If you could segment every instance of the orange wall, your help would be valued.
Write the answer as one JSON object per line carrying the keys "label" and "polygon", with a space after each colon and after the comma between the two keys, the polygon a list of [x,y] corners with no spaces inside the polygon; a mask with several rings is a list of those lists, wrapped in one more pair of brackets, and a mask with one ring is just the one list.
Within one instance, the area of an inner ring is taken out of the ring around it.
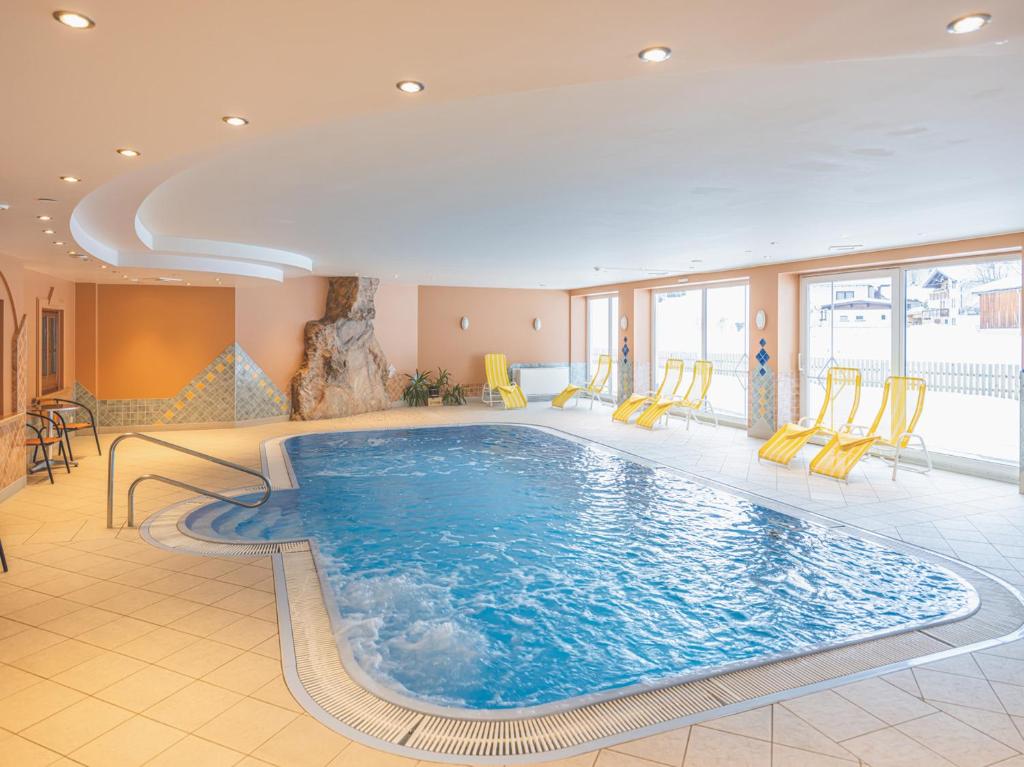
{"label": "orange wall", "polygon": [[75,325],[76,379],[92,393],[97,391],[97,337],[96,333],[97,315],[97,285],[93,283],[77,283],[75,287]]}
{"label": "orange wall", "polygon": [[414,285],[381,282],[375,298],[376,315],[374,325],[375,334],[391,366],[395,368],[396,376],[412,373],[417,369],[418,341],[418,321],[419,287]]}
{"label": "orange wall", "polygon": [[[484,382],[483,355],[489,352],[505,352],[510,362],[568,363],[569,357],[569,295],[568,291],[441,287],[420,286],[419,290],[418,365],[420,370],[447,368],[457,383],[479,384]],[[462,315],[469,318],[470,328],[464,332],[459,325]],[[541,318],[542,330],[535,331],[532,325],[534,318]]]}
{"label": "orange wall", "polygon": [[106,399],[162,398],[175,394],[198,372],[235,340],[235,300],[233,288],[123,285],[99,285],[98,290],[97,332],[98,338],[97,369],[97,398]]}
{"label": "orange wall", "polygon": [[291,379],[301,364],[304,345],[304,329],[306,322],[322,317],[325,309],[327,289],[327,279],[323,277],[305,277],[287,280],[280,284],[254,280],[249,284],[235,288],[235,339],[280,389],[289,393]]}
{"label": "orange wall", "polygon": [[[26,269],[23,278],[23,295],[19,311],[27,313],[28,363],[29,378],[28,391],[30,398],[40,396],[39,350],[42,343],[39,334],[39,320],[42,308],[63,310],[63,386],[58,395],[70,395],[76,376],[76,338],[75,283]],[[5,386],[9,387],[9,373],[5,378]],[[9,334],[9,329],[5,325],[5,334]]]}

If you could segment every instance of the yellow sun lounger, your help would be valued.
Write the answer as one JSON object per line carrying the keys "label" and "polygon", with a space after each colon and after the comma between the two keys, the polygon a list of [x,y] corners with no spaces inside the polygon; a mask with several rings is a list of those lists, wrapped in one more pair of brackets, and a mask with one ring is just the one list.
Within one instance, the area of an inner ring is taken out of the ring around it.
{"label": "yellow sun lounger", "polygon": [[688,430],[691,418],[695,417],[696,413],[707,407],[717,427],[717,417],[707,397],[713,373],[713,364],[707,360],[697,360],[694,365],[693,373],[687,390],[684,396],[678,399],[667,398],[659,400],[648,407],[637,419],[637,425],[649,429],[653,429],[658,421],[664,417],[667,425],[667,417],[670,410],[677,408],[684,409],[686,416],[686,424]]}
{"label": "yellow sun lounger", "polygon": [[506,409],[515,409],[527,407],[527,398],[519,386],[510,380],[508,373],[508,364],[506,356],[500,353],[490,353],[485,355],[485,371],[487,383],[483,395],[483,399],[489,406],[497,401],[493,396],[494,391],[498,393]]}
{"label": "yellow sun lounger", "polygon": [[[927,466],[924,471],[931,470],[931,462],[923,438],[914,431],[923,409],[926,386],[925,379],[913,377],[891,376],[885,380],[880,407],[871,425],[866,431],[861,427],[851,427],[847,430],[834,433],[829,441],[809,464],[811,472],[838,479],[845,480],[855,465],[875,446],[893,451],[890,456],[881,456],[893,460],[892,480],[896,478],[901,451],[915,439],[923,451]],[[890,411],[889,437],[879,434],[878,430],[886,411]],[[913,412],[908,421],[907,401],[909,392],[917,395]]]}
{"label": "yellow sun lounger", "polygon": [[[784,465],[788,464],[818,431],[832,433],[848,429],[852,424],[859,405],[861,386],[861,374],[858,368],[832,367],[827,370],[823,404],[817,416],[812,422],[808,416],[795,423],[787,423],[777,430],[758,450],[758,460],[763,459]],[[836,411],[840,398],[852,386],[852,401],[843,423],[836,423]]]}
{"label": "yellow sun lounger", "polygon": [[639,408],[663,400],[662,395],[671,376],[675,376],[674,384],[671,388],[671,392],[665,399],[674,399],[682,381],[686,362],[680,359],[669,358],[666,362],[662,379],[656,391],[643,394],[634,394],[621,402],[612,415],[612,420],[628,423],[629,419]]}
{"label": "yellow sun lounger", "polygon": [[571,400],[575,398],[578,406],[579,398],[586,397],[590,399],[591,410],[595,400],[600,400],[601,394],[608,384],[612,368],[612,360],[610,355],[599,355],[597,365],[593,376],[587,386],[569,385],[550,402],[553,407],[562,408]]}

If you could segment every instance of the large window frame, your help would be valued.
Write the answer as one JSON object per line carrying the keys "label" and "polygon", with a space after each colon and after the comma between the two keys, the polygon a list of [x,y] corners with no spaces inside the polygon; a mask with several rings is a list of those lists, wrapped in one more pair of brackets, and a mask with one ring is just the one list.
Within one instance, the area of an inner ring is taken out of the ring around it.
{"label": "large window frame", "polygon": [[[613,292],[589,295],[586,298],[586,377],[588,381],[593,377],[595,371],[594,367],[595,363],[591,356],[592,340],[596,332],[607,333],[608,348],[612,361],[612,372],[609,378],[610,389],[613,395],[617,392],[618,388],[617,374],[618,370],[618,292]],[[605,329],[599,330],[593,327],[591,307],[591,303],[598,300],[607,300],[607,321]]]}
{"label": "large window frame", "polygon": [[[892,286],[891,312],[890,369],[893,375],[905,375],[908,367],[907,342],[908,311],[906,286],[909,271],[1001,261],[1020,262],[1021,251],[1000,251],[984,254],[923,260],[877,269],[854,269],[804,275],[800,278],[800,291],[799,354],[798,363],[801,391],[807,392],[816,372],[808,369],[809,352],[808,313],[810,286],[818,284],[864,279],[889,278]],[[928,447],[933,456],[939,456],[943,463],[952,468],[968,468],[972,465],[1011,465],[1010,461],[957,453],[946,447],[929,443]],[[806,412],[810,398],[801,396],[800,415],[814,417],[816,413]],[[855,422],[860,423],[870,422],[875,413],[858,412]]]}
{"label": "large window frame", "polygon": [[[698,355],[699,359],[708,359],[708,306],[707,291],[720,288],[741,287],[746,289],[744,318],[747,343],[740,361],[746,360],[743,383],[749,379],[750,300],[750,280],[746,278],[698,283],[684,283],[651,290],[650,315],[650,387],[653,392],[659,385],[663,371],[657,363],[657,296],[672,293],[695,291],[700,291],[700,349]],[[717,411],[719,421],[728,425],[746,427],[749,414],[749,400],[745,389],[744,414]],[[710,400],[714,403],[713,395]],[[720,373],[716,370],[715,375]]]}

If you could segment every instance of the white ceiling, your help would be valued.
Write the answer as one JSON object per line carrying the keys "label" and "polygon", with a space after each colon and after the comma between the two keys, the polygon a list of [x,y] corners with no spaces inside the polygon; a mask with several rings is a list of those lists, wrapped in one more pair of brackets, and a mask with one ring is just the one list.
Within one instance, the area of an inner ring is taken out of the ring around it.
{"label": "white ceiling", "polygon": [[[198,284],[231,274],[270,278],[303,274],[366,274],[422,284],[571,287],[644,277],[647,269],[674,273],[827,255],[831,245],[856,244],[868,249],[1024,230],[1024,4],[1011,0],[987,2],[994,23],[977,34],[957,37],[944,33],[945,22],[972,9],[944,0],[833,2],[810,0],[734,4],[649,2],[624,15],[618,2],[521,3],[504,13],[468,0],[412,9],[397,0],[366,9],[327,1],[283,5],[237,20],[227,0],[211,0],[163,22],[155,5],[100,1],[77,8],[97,20],[97,29],[79,33],[63,28],[38,8],[17,7],[0,31],[0,103],[14,107],[0,126],[0,200],[13,206],[0,214],[0,250],[27,259],[35,268],[82,280],[180,274]],[[675,55],[662,66],[641,63],[635,51],[653,43],[670,44]],[[428,83],[423,94],[403,95],[392,84],[410,76]],[[97,257],[82,263],[49,242],[59,238]],[[253,119],[245,129],[228,129],[218,118],[237,112]],[[52,212],[58,234],[48,238],[34,215]],[[117,145],[143,150],[138,161],[116,156]],[[63,173],[85,178],[73,187],[56,180]],[[59,203],[35,203],[38,196],[59,197]]]}

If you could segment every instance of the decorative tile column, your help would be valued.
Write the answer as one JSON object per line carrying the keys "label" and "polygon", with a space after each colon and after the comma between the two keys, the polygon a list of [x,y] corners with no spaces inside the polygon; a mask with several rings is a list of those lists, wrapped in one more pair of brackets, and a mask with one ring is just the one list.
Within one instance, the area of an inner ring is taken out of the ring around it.
{"label": "decorative tile column", "polygon": [[754,437],[768,438],[776,431],[776,411],[777,378],[768,364],[771,358],[766,348],[767,342],[763,337],[759,342],[760,349],[756,355],[757,367],[751,370],[750,393],[750,425],[747,433]]}

